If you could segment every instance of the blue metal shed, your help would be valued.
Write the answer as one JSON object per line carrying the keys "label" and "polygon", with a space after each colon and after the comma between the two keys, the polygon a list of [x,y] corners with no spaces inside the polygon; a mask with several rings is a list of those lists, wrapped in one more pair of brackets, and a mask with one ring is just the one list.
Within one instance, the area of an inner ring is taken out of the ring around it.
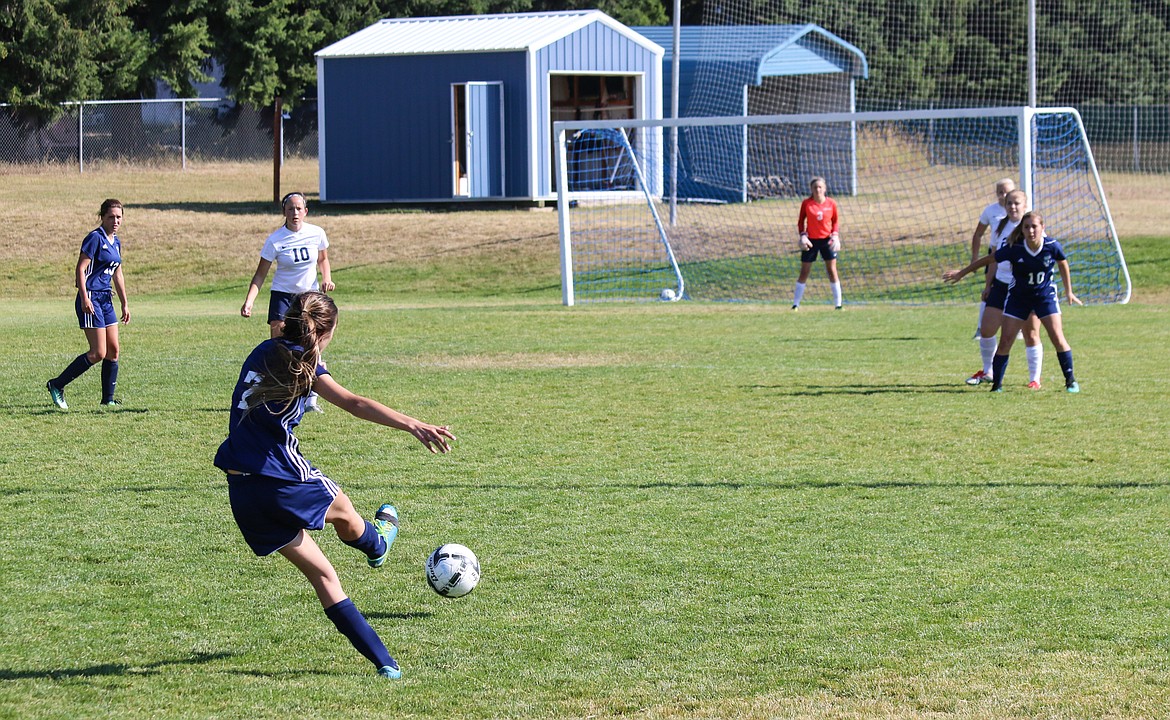
{"label": "blue metal shed", "polygon": [[[688,26],[680,28],[679,76],[679,117],[730,116],[846,112],[855,111],[855,80],[868,77],[868,65],[863,51],[815,24],[747,26]],[[678,147],[698,185],[688,192],[693,197],[731,201],[747,199],[753,183],[781,177],[802,192],[804,180],[813,175],[825,176],[834,192],[854,191],[852,127],[840,127],[814,137],[795,127],[736,135],[721,131],[697,130],[682,134]],[[663,89],[665,114],[670,116],[673,33],[672,27],[634,27],[639,33],[665,48]]]}
{"label": "blue metal shed", "polygon": [[323,202],[434,202],[498,200],[541,201],[555,198],[551,126],[554,120],[612,118],[660,119],[661,115],[663,48],[598,10],[382,20],[317,52],[320,196]]}

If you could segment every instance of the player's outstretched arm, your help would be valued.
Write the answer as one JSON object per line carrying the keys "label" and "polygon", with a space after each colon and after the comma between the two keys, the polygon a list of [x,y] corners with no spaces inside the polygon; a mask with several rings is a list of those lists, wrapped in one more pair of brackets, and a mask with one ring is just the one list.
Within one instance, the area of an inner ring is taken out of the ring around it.
{"label": "player's outstretched arm", "polygon": [[257,297],[271,266],[272,262],[261,258],[258,263],[257,269],[249,285],[245,301],[241,309],[241,316],[247,318],[251,316],[254,302]]}
{"label": "player's outstretched arm", "polygon": [[980,222],[976,224],[971,240],[971,261],[974,262],[979,258],[982,238],[989,226]]}
{"label": "player's outstretched arm", "polygon": [[943,276],[944,281],[950,283],[955,283],[968,274],[978,269],[986,266],[994,262],[994,255],[989,254],[981,257],[960,270],[953,270],[945,272]]}
{"label": "player's outstretched arm", "polygon": [[359,418],[411,433],[433,453],[447,453],[450,449],[448,441],[456,439],[447,426],[439,426],[424,422],[394,410],[374,400],[352,393],[339,384],[329,375],[321,375],[315,380],[313,390],[330,403]]}
{"label": "player's outstretched arm", "polygon": [[1067,260],[1062,260],[1057,263],[1061,277],[1063,286],[1066,293],[1067,299],[1070,304],[1083,305],[1083,303],[1072,291],[1071,274]]}
{"label": "player's outstretched arm", "polygon": [[334,291],[336,287],[331,277],[331,267],[326,249],[319,250],[318,267],[321,274],[320,291],[327,293]]}

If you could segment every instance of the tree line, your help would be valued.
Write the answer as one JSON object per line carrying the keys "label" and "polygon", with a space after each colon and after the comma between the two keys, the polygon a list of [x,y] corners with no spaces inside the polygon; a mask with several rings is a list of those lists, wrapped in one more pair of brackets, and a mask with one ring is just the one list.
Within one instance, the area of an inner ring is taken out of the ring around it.
{"label": "tree line", "polygon": [[[56,118],[62,101],[154,97],[157,78],[164,81],[182,97],[194,96],[193,82],[206,80],[213,57],[222,65],[225,87],[236,101],[266,108],[280,95],[288,105],[315,91],[316,67],[312,53],[382,18],[520,12],[597,7],[627,25],[662,25],[670,23],[671,0],[0,0],[0,101],[19,107],[26,120],[40,124]],[[861,49],[868,57],[871,78],[858,84],[859,99],[916,102],[939,100],[953,104],[1020,104],[1026,100],[1026,0],[735,0],[744,3],[747,23],[817,23]],[[1166,104],[1170,93],[1170,2],[1160,0],[1038,0],[1039,100],[1042,104]],[[683,24],[703,22],[703,0],[682,2]]]}

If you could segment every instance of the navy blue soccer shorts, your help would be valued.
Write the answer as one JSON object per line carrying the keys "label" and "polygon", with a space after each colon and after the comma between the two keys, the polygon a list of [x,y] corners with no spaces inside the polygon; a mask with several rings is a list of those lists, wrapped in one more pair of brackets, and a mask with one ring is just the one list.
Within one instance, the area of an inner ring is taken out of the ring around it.
{"label": "navy blue soccer shorts", "polygon": [[815,261],[818,255],[826,261],[837,258],[837,252],[833,251],[831,247],[831,239],[810,239],[812,246],[810,250],[801,250],[801,261],[805,263],[810,263]]}
{"label": "navy blue soccer shorts", "polygon": [[340,490],[334,482],[323,476],[315,477],[303,482],[287,480],[256,474],[229,474],[227,476],[230,505],[237,524],[247,543],[256,555],[265,556],[277,551],[295,540],[302,530],[318,530],[324,528],[326,512]]}
{"label": "navy blue soccer shorts", "polygon": [[268,322],[270,323],[275,320],[283,322],[290,306],[297,294],[275,291],[271,291],[270,301],[268,311]]}
{"label": "navy blue soccer shorts", "polygon": [[993,278],[985,303],[987,307],[1003,310],[1005,307],[1008,294],[1009,284]]}
{"label": "navy blue soccer shorts", "polygon": [[1055,286],[1050,286],[1038,295],[1029,287],[1014,286],[1010,289],[1003,315],[1022,320],[1028,318],[1030,314],[1034,312],[1038,319],[1061,313]]}
{"label": "navy blue soccer shorts", "polygon": [[75,309],[81,329],[104,328],[118,323],[118,317],[115,312],[112,300],[112,292],[95,291],[88,294],[94,309],[94,314],[85,313],[83,309],[80,292],[76,297],[75,304]]}

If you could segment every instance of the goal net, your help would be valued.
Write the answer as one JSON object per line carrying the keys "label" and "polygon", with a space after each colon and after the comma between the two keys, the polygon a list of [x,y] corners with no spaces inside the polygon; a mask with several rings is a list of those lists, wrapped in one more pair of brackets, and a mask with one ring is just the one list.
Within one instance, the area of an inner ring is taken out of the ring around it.
{"label": "goal net", "polygon": [[[1079,114],[1068,108],[995,108],[985,109],[572,122],[556,123],[558,198],[564,302],[685,298],[704,301],[789,302],[800,265],[796,219],[811,176],[823,176],[841,211],[841,252],[838,262],[846,302],[939,303],[975,302],[979,295],[973,284],[943,285],[941,273],[969,262],[971,236],[983,207],[995,200],[994,185],[1000,178],[1013,178],[1045,219],[1048,234],[1062,242],[1069,257],[1075,292],[1087,303],[1127,302],[1131,290],[1128,273]],[[829,286],[818,261],[803,302],[829,302]]]}

